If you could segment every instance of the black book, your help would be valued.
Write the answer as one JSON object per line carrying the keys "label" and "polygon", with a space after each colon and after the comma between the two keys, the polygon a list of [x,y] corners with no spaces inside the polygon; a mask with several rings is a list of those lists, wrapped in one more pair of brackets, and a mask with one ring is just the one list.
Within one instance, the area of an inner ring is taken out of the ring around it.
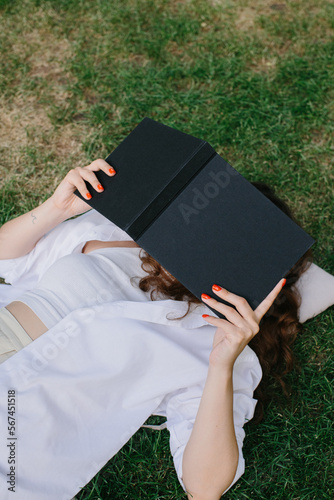
{"label": "black book", "polygon": [[[110,177],[102,171],[95,172],[105,191],[98,193],[88,184],[87,186],[92,198],[84,201],[122,229],[190,291],[198,298],[205,293],[224,303],[211,289],[215,283],[246,299],[254,310],[281,279],[286,276],[293,266],[316,241],[311,237],[230,165],[205,141],[179,131],[145,117],[136,127],[105,160],[116,169],[116,176]],[[210,308],[219,317],[224,318],[223,314]],[[75,194],[84,199],[76,189]]]}

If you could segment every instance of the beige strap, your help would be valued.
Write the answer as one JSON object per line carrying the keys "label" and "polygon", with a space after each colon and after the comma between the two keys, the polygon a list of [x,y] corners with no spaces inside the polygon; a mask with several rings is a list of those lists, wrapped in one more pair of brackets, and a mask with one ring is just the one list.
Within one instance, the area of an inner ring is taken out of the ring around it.
{"label": "beige strap", "polygon": [[167,422],[165,422],[159,425],[143,425],[140,427],[144,427],[153,429],[157,430],[161,430],[165,428],[167,428]]}

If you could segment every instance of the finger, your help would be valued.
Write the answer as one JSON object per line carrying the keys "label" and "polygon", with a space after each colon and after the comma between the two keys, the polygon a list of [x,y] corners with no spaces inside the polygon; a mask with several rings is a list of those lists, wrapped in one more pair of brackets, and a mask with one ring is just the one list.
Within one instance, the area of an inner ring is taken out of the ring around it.
{"label": "finger", "polygon": [[231,307],[217,301],[216,299],[212,298],[207,298],[202,294],[201,298],[207,305],[220,312],[233,324],[239,327],[241,327],[245,326],[245,319],[240,316],[239,312],[234,309]]}
{"label": "finger", "polygon": [[254,321],[254,313],[252,309],[245,298],[237,295],[230,292],[224,288],[220,287],[220,290],[215,290],[214,286],[215,287],[219,287],[217,285],[213,285],[212,290],[217,296],[230,303],[234,305],[240,314],[245,319],[250,322]]}
{"label": "finger", "polygon": [[105,172],[107,175],[112,176],[116,174],[114,167],[113,167],[103,159],[96,159],[88,166],[84,168],[86,168],[95,171],[101,170]]}
{"label": "finger", "polygon": [[72,186],[78,190],[82,196],[83,198],[87,200],[92,198],[91,194],[87,191],[87,187],[83,179],[79,174],[74,171],[76,170],[72,170],[68,173],[68,177],[67,180],[70,184]]}
{"label": "finger", "polygon": [[268,295],[259,305],[254,311],[256,317],[259,322],[265,314],[270,308],[286,282],[286,278],[282,278],[277,284],[274,288]]}
{"label": "finger", "polygon": [[90,183],[94,189],[98,192],[102,192],[105,190],[104,189],[94,172],[88,169],[77,167],[76,170],[79,175],[84,179]]}
{"label": "finger", "polygon": [[237,334],[239,334],[240,330],[239,328],[228,321],[220,318],[216,318],[212,316],[208,315],[202,315],[203,319],[208,322],[208,323],[221,329],[226,333]]}

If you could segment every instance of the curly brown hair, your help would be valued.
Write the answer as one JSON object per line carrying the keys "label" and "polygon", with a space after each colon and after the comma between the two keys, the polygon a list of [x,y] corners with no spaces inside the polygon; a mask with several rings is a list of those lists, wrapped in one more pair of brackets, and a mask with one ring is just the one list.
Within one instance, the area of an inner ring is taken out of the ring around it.
{"label": "curly brown hair", "polygon": [[[297,262],[286,276],[286,283],[269,310],[263,317],[259,325],[260,329],[257,335],[253,337],[249,344],[259,358],[263,373],[261,381],[254,393],[254,397],[258,400],[253,423],[258,423],[263,419],[265,406],[272,400],[276,391],[268,390],[273,383],[280,386],[284,395],[288,398],[290,389],[284,379],[298,364],[292,348],[298,333],[303,328],[298,319],[298,315],[301,299],[298,289],[294,286],[301,274],[305,272],[314,260],[311,248]],[[145,292],[150,291],[151,301],[160,298],[168,298],[179,301],[184,300],[188,302],[188,308],[183,317],[173,319],[181,319],[189,313],[191,304],[203,304],[203,302],[195,296],[142,248],[139,255],[142,262],[141,268],[149,274],[139,280],[138,287]],[[252,182],[251,184],[261,192],[296,223],[300,225],[285,202],[277,196],[274,190],[263,182]]]}

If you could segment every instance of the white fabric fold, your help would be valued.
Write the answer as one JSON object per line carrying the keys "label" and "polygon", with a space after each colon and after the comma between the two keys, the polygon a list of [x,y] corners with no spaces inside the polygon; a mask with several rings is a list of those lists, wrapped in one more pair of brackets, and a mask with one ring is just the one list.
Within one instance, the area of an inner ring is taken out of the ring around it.
{"label": "white fabric fold", "polygon": [[[212,329],[205,325],[197,335],[192,335],[193,329],[186,330],[182,327],[169,327],[165,319],[158,325],[143,320],[144,312],[137,317],[128,318],[127,303],[117,302],[74,311],[43,335],[0,365],[1,386],[0,409],[1,427],[3,431],[2,448],[0,454],[1,499],[11,498],[12,492],[8,490],[7,475],[9,471],[7,443],[14,443],[13,437],[17,437],[16,443],[17,453],[15,491],[18,498],[29,500],[53,500],[68,499],[75,495],[126,442],[155,410],[167,393],[204,381],[208,370],[204,352],[201,358],[188,351],[185,337],[190,336],[193,343],[203,342],[203,336],[212,339]],[[16,407],[15,420],[16,434],[12,437],[7,434],[7,391],[15,389]],[[156,313],[163,319],[166,308],[156,304]]]}
{"label": "white fabric fold", "polygon": [[[187,303],[168,299],[149,302],[124,301],[106,302],[93,307],[77,309],[69,314],[46,333],[0,365],[0,417],[2,433],[0,452],[0,498],[6,500],[14,497],[8,482],[10,443],[16,442],[15,483],[16,498],[27,500],[68,500],[81,490],[141,426],[152,428],[144,423],[151,414],[165,416],[168,420],[159,427],[170,432],[170,447],[177,475],[181,485],[185,489],[182,479],[182,456],[193,426],[205,383],[215,327],[209,324],[200,316],[204,313],[215,314],[203,304],[193,307],[185,318],[174,320],[184,315],[187,309]],[[29,254],[16,259],[0,260],[0,274],[10,285],[0,285],[0,306],[6,305],[27,290],[32,289],[49,266],[64,255],[81,252],[86,241],[97,239],[103,241],[132,240],[126,233],[95,211],[91,210],[77,218],[64,222],[46,234]],[[245,463],[241,448],[245,434],[243,426],[253,415],[256,403],[253,393],[261,379],[262,373],[257,356],[247,345],[236,361],[233,372],[234,424],[239,450],[238,469],[230,488],[244,472]],[[302,298],[302,321],[308,320],[308,308],[312,309],[312,292],[309,284],[323,284],[316,265],[300,283]],[[15,430],[17,441],[8,435],[8,390],[15,390],[16,405]],[[334,278],[326,272],[326,291],[332,294]]]}

